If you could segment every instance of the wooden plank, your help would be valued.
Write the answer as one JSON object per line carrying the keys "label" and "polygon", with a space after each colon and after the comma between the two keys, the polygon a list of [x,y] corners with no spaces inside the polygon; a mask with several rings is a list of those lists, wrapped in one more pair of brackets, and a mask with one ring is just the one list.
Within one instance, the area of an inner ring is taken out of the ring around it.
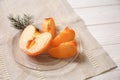
{"label": "wooden plank", "polygon": [[91,26],[89,27],[88,25],[88,28],[91,33],[98,41],[101,45],[107,45],[120,44],[120,23],[115,23],[117,24],[112,24],[98,25]]}
{"label": "wooden plank", "polygon": [[106,6],[100,7],[87,8],[81,9],[74,9],[77,14],[85,21],[86,25],[93,25],[100,24],[113,23],[120,22],[120,5],[115,5],[117,6],[110,6],[104,7]]}
{"label": "wooden plank", "polygon": [[120,0],[68,0],[68,1],[73,8],[85,8],[90,7],[103,6],[116,5],[120,4]]}

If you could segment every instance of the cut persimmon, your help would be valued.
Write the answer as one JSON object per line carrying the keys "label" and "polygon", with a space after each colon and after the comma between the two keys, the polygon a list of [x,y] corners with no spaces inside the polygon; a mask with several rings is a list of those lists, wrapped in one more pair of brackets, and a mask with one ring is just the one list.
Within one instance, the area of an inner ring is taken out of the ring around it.
{"label": "cut persimmon", "polygon": [[40,54],[46,50],[49,46],[52,39],[52,35],[48,32],[43,33],[39,33],[36,28],[32,25],[30,25],[26,27],[22,33],[20,37],[19,44],[19,45],[22,50],[22,51],[31,56],[35,56]]}
{"label": "cut persimmon", "polygon": [[42,32],[40,32],[32,25],[27,26],[22,33],[19,40],[19,46],[22,51],[30,56],[36,56],[43,53],[44,51],[48,52],[51,57],[58,58],[69,58],[76,55],[77,51],[77,44],[75,40],[74,41],[75,35],[75,34],[74,30],[69,28],[70,27],[64,27],[66,28],[62,31],[56,36],[56,28],[55,23],[53,19],[54,18],[45,18],[44,22],[43,22],[41,30],[40,31]]}
{"label": "cut persimmon", "polygon": [[74,30],[71,29],[67,27],[62,31],[53,39],[51,44],[53,45],[51,46],[57,46],[62,43],[65,42],[73,40],[75,38],[75,34]]}
{"label": "cut persimmon", "polygon": [[48,50],[48,52],[51,57],[58,58],[69,58],[75,56],[77,52],[77,48],[75,40],[72,40],[72,41],[61,43],[59,46],[55,47],[52,48]]}
{"label": "cut persimmon", "polygon": [[44,32],[50,32],[53,38],[55,37],[56,33],[56,28],[55,23],[53,19],[54,18],[45,18],[45,20],[43,22],[41,31]]}

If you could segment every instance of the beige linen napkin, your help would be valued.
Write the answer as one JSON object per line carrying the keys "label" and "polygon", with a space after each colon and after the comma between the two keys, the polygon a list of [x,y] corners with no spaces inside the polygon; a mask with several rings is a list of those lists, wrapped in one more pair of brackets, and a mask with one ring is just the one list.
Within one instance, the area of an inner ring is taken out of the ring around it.
{"label": "beige linen napkin", "polygon": [[[66,0],[0,0],[0,80],[83,80],[97,75],[103,73],[116,67],[116,65],[106,52],[101,46],[93,37],[85,26],[83,22],[74,12]],[[27,69],[21,66],[16,63],[12,56],[11,45],[11,43],[13,36],[19,31],[11,27],[11,25],[7,17],[9,14],[18,15],[26,14],[30,14],[34,16],[34,20],[37,21],[42,21],[44,18],[49,17],[53,17],[60,28],[64,28],[65,26],[69,26],[76,31],[76,35],[78,36],[81,41],[83,48],[83,53],[81,53],[77,59],[72,63],[60,69],[52,71],[38,71]],[[50,74],[51,72],[52,74],[52,75]]]}

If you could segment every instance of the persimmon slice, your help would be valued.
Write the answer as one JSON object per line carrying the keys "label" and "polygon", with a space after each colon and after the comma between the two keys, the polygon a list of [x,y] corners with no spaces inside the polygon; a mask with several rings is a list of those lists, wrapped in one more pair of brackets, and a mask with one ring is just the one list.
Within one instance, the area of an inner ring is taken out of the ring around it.
{"label": "persimmon slice", "polygon": [[72,40],[72,41],[61,43],[59,46],[55,47],[52,48],[48,50],[48,52],[51,57],[58,58],[69,58],[76,55],[77,53],[77,48],[75,40]]}
{"label": "persimmon slice", "polygon": [[43,22],[41,31],[44,32],[50,32],[53,38],[55,37],[56,33],[56,28],[55,23],[53,19],[54,18],[45,18],[45,20]]}
{"label": "persimmon slice", "polygon": [[53,39],[51,44],[53,45],[51,46],[57,46],[62,43],[64,42],[68,42],[69,41],[74,40],[75,36],[75,34],[74,30],[73,30],[68,27],[67,27],[62,31]]}

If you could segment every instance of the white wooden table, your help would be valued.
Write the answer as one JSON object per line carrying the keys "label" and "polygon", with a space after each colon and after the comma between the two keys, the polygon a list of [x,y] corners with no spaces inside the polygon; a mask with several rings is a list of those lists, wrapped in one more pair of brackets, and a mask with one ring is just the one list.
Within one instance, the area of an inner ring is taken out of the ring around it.
{"label": "white wooden table", "polygon": [[116,63],[118,67],[119,68],[117,68],[113,70],[103,74],[90,79],[88,80],[120,80],[120,0],[68,0],[68,1],[74,10],[85,22],[87,27],[91,33],[98,41],[108,53]]}

